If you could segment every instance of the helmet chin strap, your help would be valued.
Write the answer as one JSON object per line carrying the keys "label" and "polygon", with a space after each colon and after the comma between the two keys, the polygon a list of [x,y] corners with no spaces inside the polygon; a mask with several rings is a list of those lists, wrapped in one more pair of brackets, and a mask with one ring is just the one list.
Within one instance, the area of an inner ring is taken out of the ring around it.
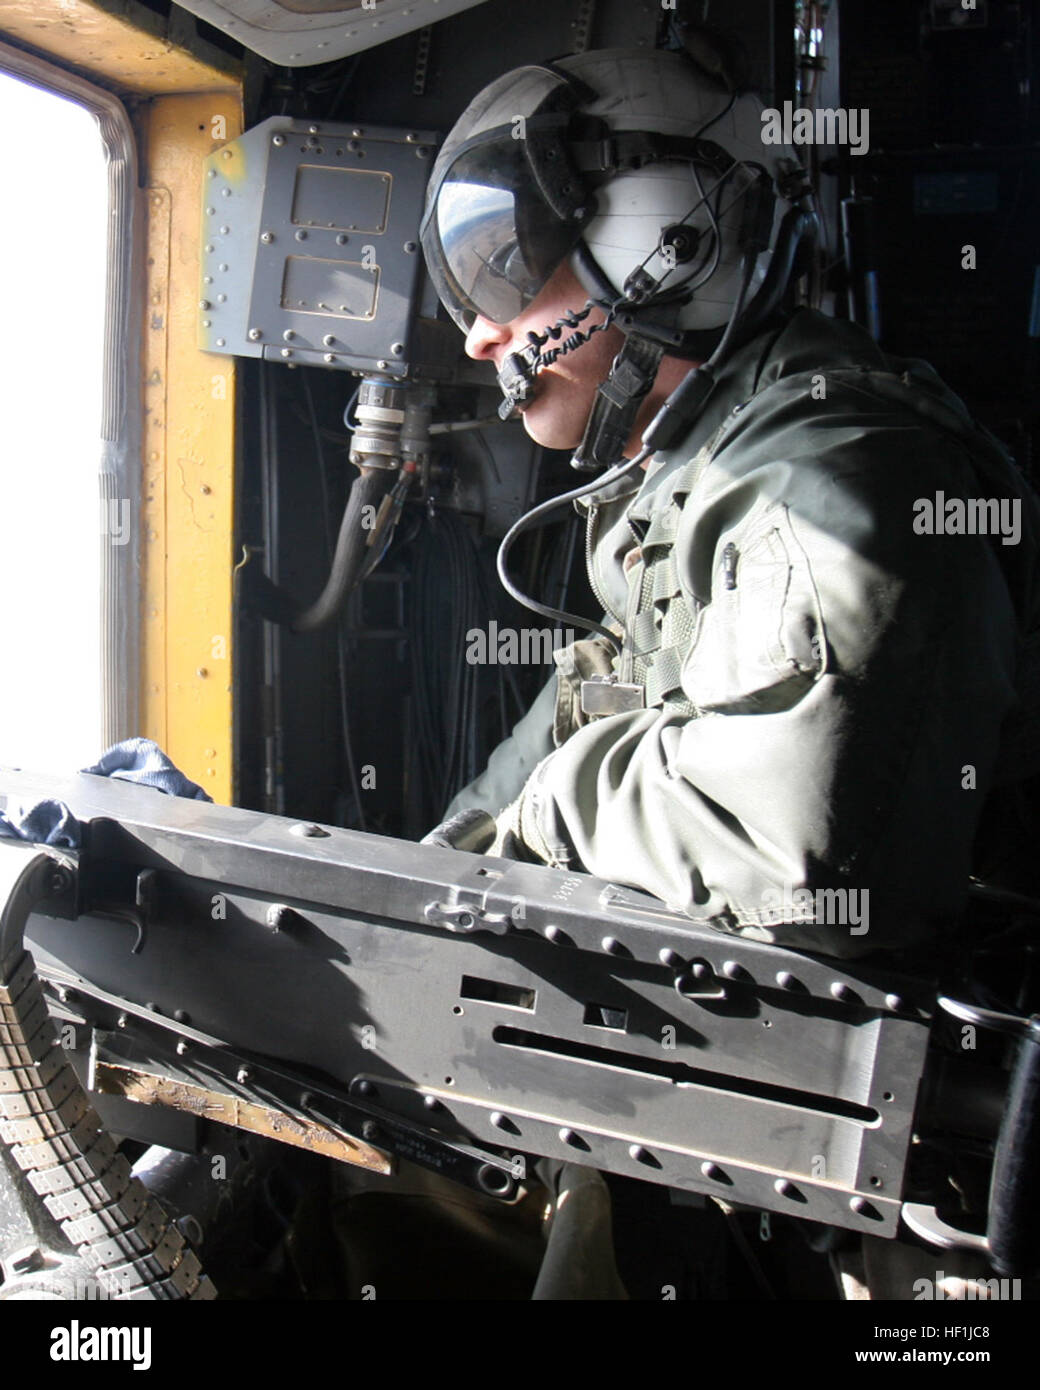
{"label": "helmet chin strap", "polygon": [[[730,354],[753,336],[779,305],[801,244],[815,235],[816,219],[809,191],[804,191],[783,220],[776,250],[762,286],[752,302],[747,303],[757,257],[770,244],[766,219],[759,208],[756,222],[742,239],[742,281],[727,326],[706,361],[693,368],[643,434],[643,443],[655,451],[672,447],[702,412],[716,384],[716,373]],[[601,383],[586,425],[583,440],[571,461],[574,468],[591,471],[618,462],[632,432],[639,407],[651,387],[666,348],[681,351],[682,334],[675,330],[674,319],[661,323],[638,309],[630,316],[617,315],[627,335],[624,348],[615,359],[607,380]],[[633,298],[638,302],[649,287],[635,276],[630,277]],[[767,204],[771,219],[772,201]]]}
{"label": "helmet chin strap", "polygon": [[654,381],[664,353],[664,345],[636,331],[630,331],[606,378],[599,386],[586,425],[583,438],[571,461],[572,467],[580,471],[596,471],[619,461],[634,427],[639,409]]}

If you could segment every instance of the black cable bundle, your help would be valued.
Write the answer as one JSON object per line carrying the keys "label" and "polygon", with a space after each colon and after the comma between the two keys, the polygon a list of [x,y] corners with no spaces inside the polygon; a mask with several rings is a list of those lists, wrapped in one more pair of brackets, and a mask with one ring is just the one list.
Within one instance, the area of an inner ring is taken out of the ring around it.
{"label": "black cable bundle", "polygon": [[411,657],[415,747],[413,753],[420,784],[417,790],[427,828],[439,819],[452,796],[481,772],[490,752],[525,706],[511,667],[467,661],[468,635],[475,629],[486,634],[499,609],[474,537],[463,520],[453,511],[439,509],[426,518],[412,547],[414,557],[410,603]]}

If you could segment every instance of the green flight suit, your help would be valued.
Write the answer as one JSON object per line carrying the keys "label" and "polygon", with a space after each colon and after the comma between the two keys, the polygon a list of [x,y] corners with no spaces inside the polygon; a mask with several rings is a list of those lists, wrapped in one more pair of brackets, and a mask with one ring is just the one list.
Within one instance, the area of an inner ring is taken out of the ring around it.
{"label": "green flight suit", "polygon": [[986,792],[1000,777],[1001,727],[1020,702],[1015,686],[1024,639],[1037,624],[1038,511],[1018,472],[925,363],[889,359],[859,328],[805,309],[735,353],[684,445],[577,505],[588,513],[589,582],[624,642],[618,677],[645,686],[646,708],[594,718],[579,714],[574,667],[606,667],[605,645],[589,641],[556,656],[561,669],[477,780],[455,798],[449,812],[479,805],[516,834],[521,855],[647,891],[700,923],[839,956],[919,940],[935,922],[963,907],[974,837]]}

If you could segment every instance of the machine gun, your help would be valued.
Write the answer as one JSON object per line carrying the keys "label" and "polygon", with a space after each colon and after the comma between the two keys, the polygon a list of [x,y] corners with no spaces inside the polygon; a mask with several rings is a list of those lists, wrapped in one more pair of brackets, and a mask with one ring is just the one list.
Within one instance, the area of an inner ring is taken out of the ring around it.
{"label": "machine gun", "polygon": [[[12,803],[59,797],[82,827],[78,851],[0,840],[0,1297],[29,1297],[46,1273],[51,1290],[87,1270],[109,1298],[206,1298],[214,1293],[183,1233],[130,1170],[101,1120],[113,1098],[122,1098],[118,1132],[191,1151],[193,1126],[206,1117],[384,1174],[405,1158],[506,1204],[516,1199],[537,1157],[557,1159],[842,1230],[980,1251],[1001,1275],[1029,1273],[1037,1265],[1038,1212],[1027,1196],[1037,1163],[1040,1024],[949,997],[938,977],[800,953],[692,923],[649,896],[580,874],[154,794],[153,790],[83,775],[57,781],[4,770],[0,791]],[[950,1188],[948,1159],[968,1150],[989,1191],[981,1204]],[[952,1017],[994,1034],[986,1062],[950,1042]],[[177,1111],[188,1128],[170,1140],[169,1116]]]}

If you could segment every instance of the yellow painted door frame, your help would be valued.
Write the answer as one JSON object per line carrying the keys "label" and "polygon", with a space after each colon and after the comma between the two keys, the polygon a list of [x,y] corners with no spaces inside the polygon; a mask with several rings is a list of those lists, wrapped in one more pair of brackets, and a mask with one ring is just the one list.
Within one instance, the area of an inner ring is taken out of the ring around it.
{"label": "yellow painted door frame", "polygon": [[156,97],[149,105],[145,130],[148,175],[146,197],[147,280],[143,355],[142,590],[142,686],[140,704],[142,732],[162,746],[181,769],[220,802],[232,797],[232,598],[235,423],[235,364],[232,358],[204,353],[198,345],[203,177],[203,163],[218,145],[241,134],[241,103],[236,95],[210,93]]}

